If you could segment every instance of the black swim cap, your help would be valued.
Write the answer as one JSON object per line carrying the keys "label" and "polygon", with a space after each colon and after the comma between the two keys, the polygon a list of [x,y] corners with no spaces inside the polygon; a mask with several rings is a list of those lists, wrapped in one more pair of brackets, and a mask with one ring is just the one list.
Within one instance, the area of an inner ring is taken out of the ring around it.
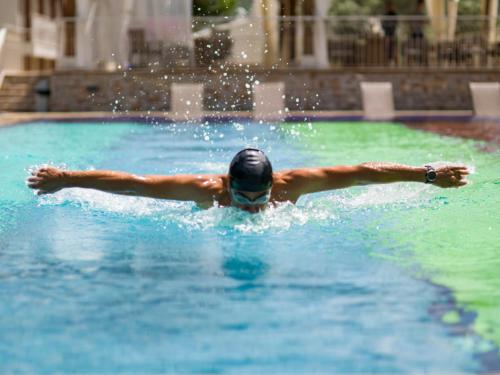
{"label": "black swim cap", "polygon": [[229,170],[230,182],[231,188],[242,191],[257,192],[269,189],[272,185],[272,176],[273,172],[271,163],[265,154],[260,150],[252,148],[246,148],[237,153],[231,162]]}

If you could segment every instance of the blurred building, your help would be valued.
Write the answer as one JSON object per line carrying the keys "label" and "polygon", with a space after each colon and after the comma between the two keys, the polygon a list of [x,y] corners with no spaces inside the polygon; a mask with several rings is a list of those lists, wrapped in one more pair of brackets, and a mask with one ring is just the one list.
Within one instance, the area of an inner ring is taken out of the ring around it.
{"label": "blurred building", "polygon": [[188,0],[0,0],[0,71],[18,71],[64,69],[111,69],[121,66],[127,66],[133,56],[131,49],[140,44],[158,52],[163,45],[184,45],[189,47],[192,43],[191,30],[192,3]]}
{"label": "blurred building", "polygon": [[62,0],[0,0],[0,70],[40,70],[53,69],[60,54],[60,42],[63,38],[64,30],[59,28],[60,21],[64,15],[66,1]]}
{"label": "blurred building", "polygon": [[279,49],[280,61],[284,64],[291,64],[303,66],[324,67],[329,67],[327,46],[326,23],[326,19],[331,4],[331,0],[280,0],[280,16],[284,17],[279,28],[280,38],[280,44]]}
{"label": "blurred building", "polygon": [[[276,67],[298,67],[327,68],[332,65],[388,65],[384,55],[384,41],[381,33],[365,32],[371,17],[343,20],[349,35],[340,35],[335,31],[339,23],[328,15],[333,0],[255,0],[245,2],[245,8],[238,8],[235,17],[212,19],[193,19],[192,14],[192,0],[0,0],[0,72],[10,71],[89,69],[108,70],[131,67],[208,66],[216,61],[237,65],[242,64]],[[480,30],[473,36],[465,35],[464,28],[478,21],[463,19],[461,28],[457,25],[459,0],[425,0],[432,40],[427,40],[427,45],[436,44],[437,59],[449,56],[460,56],[458,63],[470,60],[472,45],[477,49],[475,66],[497,55],[497,26],[498,0],[480,0],[482,16]],[[459,31],[467,39],[464,46],[446,45],[454,40]],[[411,51],[402,44],[401,51]],[[464,52],[454,53],[457,48]]]}
{"label": "blurred building", "polygon": [[[232,53],[228,60],[232,63],[255,64],[263,64],[267,66],[299,66],[324,68],[329,66],[327,48],[326,23],[331,0],[254,0],[248,12],[242,12],[233,20],[226,24],[216,26],[215,29],[226,31],[230,34],[232,43]],[[200,36],[209,30],[204,30],[194,36]]]}
{"label": "blurred building", "polygon": [[133,65],[137,52],[146,52],[156,56],[157,60],[162,58],[167,45],[183,45],[188,46],[192,43],[191,32],[191,23],[192,5],[190,0],[77,0],[74,14],[71,19],[66,21],[66,28],[74,30],[74,38],[67,39],[67,49],[73,53],[63,55],[59,65],[60,69],[75,68],[90,69],[88,68],[111,69]]}

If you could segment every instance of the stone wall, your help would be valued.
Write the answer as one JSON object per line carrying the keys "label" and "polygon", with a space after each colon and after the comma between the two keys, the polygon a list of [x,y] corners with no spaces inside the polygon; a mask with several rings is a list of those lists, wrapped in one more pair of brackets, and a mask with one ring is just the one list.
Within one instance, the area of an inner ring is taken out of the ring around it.
{"label": "stone wall", "polygon": [[385,70],[379,69],[347,70],[327,70],[291,69],[266,71],[261,69],[247,70],[201,70],[191,71],[183,70],[159,72],[141,71],[132,71],[111,73],[78,71],[66,72],[56,72],[51,79],[51,90],[50,107],[52,111],[149,111],[168,111],[170,107],[170,87],[173,82],[194,83],[204,83],[204,110],[252,111],[252,90],[251,86],[254,82],[285,81],[286,106],[292,111],[301,110],[328,110],[337,111],[362,109],[360,86],[361,81],[388,81],[393,83],[396,110],[472,110],[472,103],[469,88],[469,82],[483,82],[500,81],[500,69],[480,71],[452,70]]}

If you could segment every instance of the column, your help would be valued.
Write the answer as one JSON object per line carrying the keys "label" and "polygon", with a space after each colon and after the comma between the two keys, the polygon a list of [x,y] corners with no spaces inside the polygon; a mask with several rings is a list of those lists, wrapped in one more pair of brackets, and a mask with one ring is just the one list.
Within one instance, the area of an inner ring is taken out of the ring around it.
{"label": "column", "polygon": [[458,4],[459,0],[448,0],[448,8],[447,39],[452,42],[455,38],[456,27],[458,11]]}
{"label": "column", "polygon": [[496,27],[498,15],[498,0],[490,0],[489,2],[488,17],[489,15],[488,26],[488,41],[491,45],[492,44],[496,42]]}
{"label": "column", "polygon": [[316,61],[316,66],[322,68],[326,68],[329,66],[328,53],[328,44],[326,32],[326,27],[325,22],[327,14],[331,4],[329,0],[316,0],[315,5],[315,12],[314,41],[314,50]]}

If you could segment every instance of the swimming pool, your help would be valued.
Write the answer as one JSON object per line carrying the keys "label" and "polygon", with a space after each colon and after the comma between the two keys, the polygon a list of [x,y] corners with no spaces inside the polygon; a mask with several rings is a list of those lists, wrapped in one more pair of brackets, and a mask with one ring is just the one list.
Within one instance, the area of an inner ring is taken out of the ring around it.
{"label": "swimming pool", "polygon": [[[445,373],[477,372],[499,369],[500,319],[499,195],[498,154],[478,151],[473,142],[419,132],[396,124],[344,123],[287,124],[283,126],[235,122],[224,124],[146,126],[134,123],[39,123],[0,128],[0,167],[3,172],[0,197],[0,373],[121,373],[179,372],[243,373],[420,372]],[[72,189],[39,199],[23,184],[29,169],[45,163],[76,169],[119,169],[141,174],[218,173],[226,171],[232,155],[244,146],[257,146],[267,152],[276,169],[316,165],[349,164],[373,160],[418,164],[448,161],[465,163],[476,171],[465,189],[445,190],[423,184],[398,184],[342,190],[303,197],[296,206],[286,205],[254,215],[227,208],[197,209],[193,204],[110,195],[96,191]]]}

